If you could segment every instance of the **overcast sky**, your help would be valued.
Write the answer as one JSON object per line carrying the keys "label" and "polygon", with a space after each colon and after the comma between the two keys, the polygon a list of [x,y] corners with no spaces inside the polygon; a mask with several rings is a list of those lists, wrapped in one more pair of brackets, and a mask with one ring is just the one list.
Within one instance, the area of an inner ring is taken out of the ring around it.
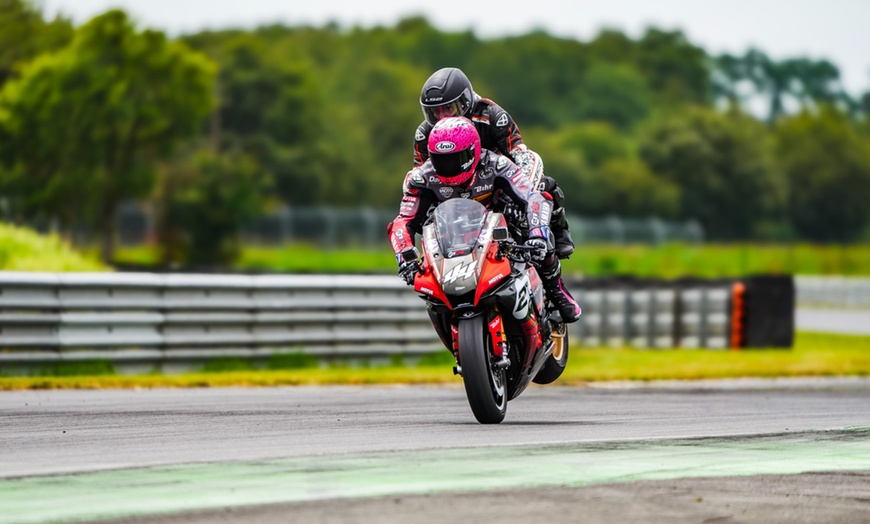
{"label": "overcast sky", "polygon": [[587,40],[604,27],[621,29],[635,37],[651,24],[664,29],[682,29],[692,41],[713,53],[741,53],[752,45],[777,58],[804,56],[830,59],[840,67],[845,87],[854,94],[870,90],[870,0],[534,0],[522,3],[487,0],[437,0],[426,5],[418,0],[374,0],[367,2],[344,0],[223,0],[41,0],[48,16],[61,12],[81,23],[111,7],[122,7],[143,26],[162,29],[174,35],[207,28],[252,27],[266,23],[307,24],[319,26],[332,20],[342,27],[389,25],[406,16],[420,14],[441,30],[472,30],[481,38],[520,34],[539,27],[554,35]]}

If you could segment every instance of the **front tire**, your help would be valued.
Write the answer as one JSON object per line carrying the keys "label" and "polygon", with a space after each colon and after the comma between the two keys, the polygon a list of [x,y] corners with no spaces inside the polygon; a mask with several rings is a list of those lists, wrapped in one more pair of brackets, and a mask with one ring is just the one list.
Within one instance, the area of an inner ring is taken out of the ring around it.
{"label": "front tire", "polygon": [[507,403],[507,383],[505,370],[496,368],[491,348],[490,336],[483,315],[460,320],[458,326],[459,358],[468,402],[476,419],[483,424],[498,424],[504,419]]}
{"label": "front tire", "polygon": [[537,375],[533,378],[533,382],[537,384],[548,384],[553,382],[561,376],[567,364],[568,358],[568,341],[567,324],[561,323],[559,327],[553,331],[551,336],[554,342],[553,352],[547,359]]}

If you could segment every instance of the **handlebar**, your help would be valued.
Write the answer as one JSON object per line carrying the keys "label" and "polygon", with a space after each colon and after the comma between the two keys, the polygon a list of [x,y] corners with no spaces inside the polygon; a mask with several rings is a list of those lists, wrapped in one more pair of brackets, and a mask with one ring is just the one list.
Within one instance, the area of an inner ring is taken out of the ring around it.
{"label": "handlebar", "polygon": [[519,244],[511,240],[512,241],[503,241],[498,243],[498,252],[513,262],[529,263],[531,260],[531,253],[537,249],[533,246],[528,246],[521,244]]}

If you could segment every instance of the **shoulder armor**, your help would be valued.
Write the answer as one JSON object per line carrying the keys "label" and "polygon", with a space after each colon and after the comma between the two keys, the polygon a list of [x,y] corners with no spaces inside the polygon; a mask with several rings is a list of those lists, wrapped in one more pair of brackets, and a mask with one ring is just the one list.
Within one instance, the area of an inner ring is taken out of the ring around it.
{"label": "shoulder armor", "polygon": [[416,194],[427,186],[425,180],[421,172],[423,170],[418,166],[407,173],[403,186],[404,193]]}

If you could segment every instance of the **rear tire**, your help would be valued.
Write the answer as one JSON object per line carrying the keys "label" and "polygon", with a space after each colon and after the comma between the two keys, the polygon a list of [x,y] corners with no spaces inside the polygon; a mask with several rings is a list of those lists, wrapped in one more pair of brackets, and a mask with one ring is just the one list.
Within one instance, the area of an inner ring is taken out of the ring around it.
{"label": "rear tire", "polygon": [[459,321],[458,330],[459,358],[468,402],[475,417],[481,424],[498,424],[505,418],[507,402],[507,383],[505,370],[496,368],[492,352],[489,331],[482,315]]}
{"label": "rear tire", "polygon": [[554,342],[554,348],[552,353],[547,359],[537,375],[533,378],[533,382],[537,384],[548,384],[553,382],[561,376],[567,364],[569,349],[567,327],[563,322],[558,329],[554,331],[551,336]]}

